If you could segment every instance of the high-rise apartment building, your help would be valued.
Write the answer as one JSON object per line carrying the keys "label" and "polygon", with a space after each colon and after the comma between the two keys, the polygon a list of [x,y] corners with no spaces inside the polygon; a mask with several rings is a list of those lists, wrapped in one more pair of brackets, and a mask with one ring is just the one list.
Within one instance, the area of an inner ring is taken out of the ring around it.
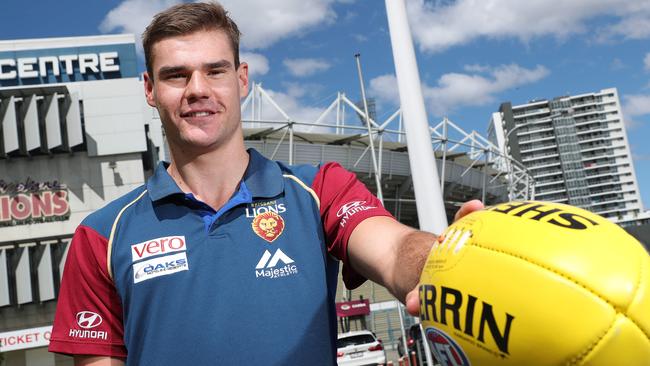
{"label": "high-rise apartment building", "polygon": [[535,199],[565,203],[590,210],[624,226],[637,224],[648,220],[649,215],[644,213],[618,96],[615,87],[594,93],[557,97],[551,100],[533,100],[528,103],[514,106],[509,102],[502,103],[498,112],[493,113],[488,129],[488,137],[506,153],[524,164],[535,180]]}

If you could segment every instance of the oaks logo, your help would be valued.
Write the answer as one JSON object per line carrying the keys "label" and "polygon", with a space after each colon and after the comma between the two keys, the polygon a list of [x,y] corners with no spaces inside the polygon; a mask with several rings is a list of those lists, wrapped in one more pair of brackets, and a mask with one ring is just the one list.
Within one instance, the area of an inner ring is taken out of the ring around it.
{"label": "oaks logo", "polygon": [[256,215],[252,223],[252,227],[254,232],[259,236],[270,243],[279,237],[282,233],[284,229],[285,225],[284,220],[281,216],[274,212],[271,211],[263,213]]}

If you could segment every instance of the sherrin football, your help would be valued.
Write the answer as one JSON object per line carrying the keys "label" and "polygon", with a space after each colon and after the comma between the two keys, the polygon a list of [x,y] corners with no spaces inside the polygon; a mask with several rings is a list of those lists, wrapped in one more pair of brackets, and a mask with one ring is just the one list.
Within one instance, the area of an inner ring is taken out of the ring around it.
{"label": "sherrin football", "polygon": [[617,225],[593,213],[568,205],[533,201],[504,203],[475,212],[452,224],[439,239],[430,252],[419,284],[420,315],[428,344],[434,356],[441,365],[650,365],[650,257],[641,244]]}

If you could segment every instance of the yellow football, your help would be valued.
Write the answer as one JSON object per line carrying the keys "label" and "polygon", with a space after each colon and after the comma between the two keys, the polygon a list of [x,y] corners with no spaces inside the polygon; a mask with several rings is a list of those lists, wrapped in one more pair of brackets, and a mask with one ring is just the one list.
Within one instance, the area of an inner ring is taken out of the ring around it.
{"label": "yellow football", "polygon": [[439,239],[430,252],[419,285],[420,315],[431,352],[441,365],[650,365],[650,257],[642,245],[619,226],[597,215],[569,205],[531,201],[499,204],[471,214],[452,224]]}

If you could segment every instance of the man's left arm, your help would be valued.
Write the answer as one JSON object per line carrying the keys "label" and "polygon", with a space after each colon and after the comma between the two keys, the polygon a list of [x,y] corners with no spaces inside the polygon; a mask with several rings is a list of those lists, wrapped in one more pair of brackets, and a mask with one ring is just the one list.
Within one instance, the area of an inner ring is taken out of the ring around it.
{"label": "man's left arm", "polygon": [[[409,312],[416,315],[419,309],[416,294],[416,288],[423,268],[431,248],[437,237],[431,233],[417,230],[400,223],[391,217],[379,216],[367,218],[357,225],[349,238],[347,249],[350,263],[356,272],[371,280],[384,286],[399,300],[406,304]],[[483,204],[477,200],[472,200],[462,205],[455,216],[455,220],[471,212],[482,208]]]}

